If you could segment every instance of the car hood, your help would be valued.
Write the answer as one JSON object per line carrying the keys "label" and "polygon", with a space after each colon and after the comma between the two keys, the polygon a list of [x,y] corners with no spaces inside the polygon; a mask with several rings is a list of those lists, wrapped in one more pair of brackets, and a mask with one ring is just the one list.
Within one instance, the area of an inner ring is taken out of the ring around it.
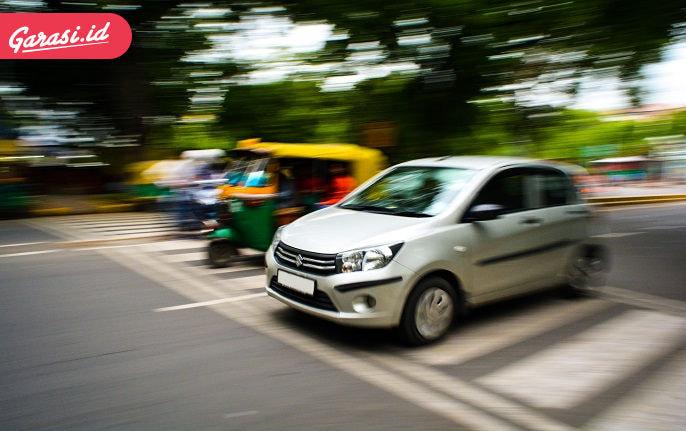
{"label": "car hood", "polygon": [[381,214],[331,207],[307,215],[297,220],[284,228],[281,237],[281,241],[290,246],[303,250],[327,254],[331,254],[363,247],[382,245],[400,242],[412,236],[412,232],[419,230],[427,223],[428,219]]}

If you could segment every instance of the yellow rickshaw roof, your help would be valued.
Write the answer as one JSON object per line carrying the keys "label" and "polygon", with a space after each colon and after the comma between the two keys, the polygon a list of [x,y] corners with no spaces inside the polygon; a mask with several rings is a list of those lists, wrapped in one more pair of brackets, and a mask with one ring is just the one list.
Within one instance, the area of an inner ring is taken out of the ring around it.
{"label": "yellow rickshaw roof", "polygon": [[293,158],[313,158],[343,160],[351,160],[365,159],[377,157],[384,158],[383,153],[378,150],[353,144],[318,144],[296,143],[281,143],[259,142],[259,140],[240,140],[236,148],[238,150],[263,151],[274,157]]}

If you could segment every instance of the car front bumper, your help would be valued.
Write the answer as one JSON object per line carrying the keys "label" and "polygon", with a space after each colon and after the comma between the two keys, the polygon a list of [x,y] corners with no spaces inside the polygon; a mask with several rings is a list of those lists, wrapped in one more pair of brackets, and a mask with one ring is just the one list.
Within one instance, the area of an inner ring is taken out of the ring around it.
{"label": "car front bumper", "polygon": [[[300,311],[344,325],[363,327],[393,327],[398,325],[402,312],[402,308],[407,292],[407,282],[414,277],[412,271],[392,260],[386,267],[377,270],[327,275],[318,275],[302,271],[280,264],[274,257],[272,247],[266,252],[266,290],[268,295]],[[277,283],[277,271],[285,271],[295,275],[315,281],[315,296],[311,297],[294,291]],[[364,298],[373,298],[374,307],[355,308],[354,304]]]}

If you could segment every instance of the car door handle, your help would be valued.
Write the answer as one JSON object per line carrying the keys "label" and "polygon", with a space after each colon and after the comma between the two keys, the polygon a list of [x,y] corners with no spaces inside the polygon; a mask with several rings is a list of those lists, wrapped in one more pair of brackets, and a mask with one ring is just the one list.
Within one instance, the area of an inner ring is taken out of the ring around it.
{"label": "car door handle", "polygon": [[543,219],[534,217],[531,217],[523,219],[519,222],[522,224],[539,224],[543,222]]}
{"label": "car door handle", "polygon": [[589,211],[585,210],[570,210],[566,211],[566,214],[579,215],[585,215],[589,214]]}

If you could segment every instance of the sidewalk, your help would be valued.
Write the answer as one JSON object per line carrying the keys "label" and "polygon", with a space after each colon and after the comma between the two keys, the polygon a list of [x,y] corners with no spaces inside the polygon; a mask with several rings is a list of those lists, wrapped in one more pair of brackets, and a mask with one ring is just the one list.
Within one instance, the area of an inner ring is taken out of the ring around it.
{"label": "sidewalk", "polygon": [[120,200],[104,197],[101,195],[40,195],[33,198],[34,204],[29,211],[29,216],[45,216],[86,214],[134,211],[138,209],[136,204]]}

